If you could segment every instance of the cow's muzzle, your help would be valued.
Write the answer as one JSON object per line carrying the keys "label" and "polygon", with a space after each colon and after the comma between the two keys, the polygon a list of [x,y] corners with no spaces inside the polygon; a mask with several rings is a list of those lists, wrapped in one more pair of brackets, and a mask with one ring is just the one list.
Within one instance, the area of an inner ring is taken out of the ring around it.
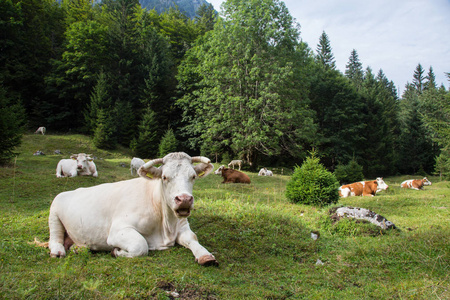
{"label": "cow's muzzle", "polygon": [[187,217],[190,215],[190,211],[192,207],[194,201],[194,197],[190,195],[183,194],[175,197],[175,201],[176,207],[175,211],[178,216],[181,217]]}

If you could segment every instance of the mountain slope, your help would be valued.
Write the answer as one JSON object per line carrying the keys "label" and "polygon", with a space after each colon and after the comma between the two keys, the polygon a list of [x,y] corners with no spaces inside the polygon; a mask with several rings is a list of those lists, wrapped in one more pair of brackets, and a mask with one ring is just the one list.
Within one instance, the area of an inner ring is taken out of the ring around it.
{"label": "mountain slope", "polygon": [[196,16],[196,12],[201,5],[206,4],[210,4],[205,0],[140,0],[141,6],[149,10],[154,9],[159,13],[169,9],[170,7],[174,7],[176,6],[190,18],[194,18]]}

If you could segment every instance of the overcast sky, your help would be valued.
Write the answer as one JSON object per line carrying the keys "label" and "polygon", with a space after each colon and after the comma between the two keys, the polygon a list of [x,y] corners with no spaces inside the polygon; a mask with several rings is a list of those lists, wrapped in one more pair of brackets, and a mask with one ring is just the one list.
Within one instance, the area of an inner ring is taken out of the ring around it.
{"label": "overcast sky", "polygon": [[[320,35],[325,31],[329,38],[338,69],[344,72],[352,50],[355,49],[364,68],[371,67],[375,76],[381,68],[388,79],[394,82],[401,95],[407,82],[412,82],[415,69],[420,62],[425,71],[426,76],[431,65],[435,74],[438,87],[443,83],[448,91],[450,85],[444,72],[450,72],[450,0],[372,0],[368,1],[360,0],[285,0],[284,2],[288,8],[290,13],[301,26],[301,39],[307,43],[312,50],[316,50]],[[218,11],[223,0],[207,0]]]}

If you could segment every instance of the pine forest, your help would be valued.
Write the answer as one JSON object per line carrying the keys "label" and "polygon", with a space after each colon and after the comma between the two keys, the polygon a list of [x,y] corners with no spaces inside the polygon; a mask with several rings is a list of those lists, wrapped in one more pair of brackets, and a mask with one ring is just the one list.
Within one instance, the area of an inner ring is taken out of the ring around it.
{"label": "pine forest", "polygon": [[450,175],[450,91],[444,86],[437,86],[432,66],[422,66],[419,62],[401,96],[398,89],[381,70],[363,69],[356,48],[350,53],[345,72],[337,70],[332,48],[334,42],[323,32],[317,45],[308,45],[301,41],[300,27],[281,0],[226,0],[219,15],[210,4],[201,5],[192,19],[175,6],[160,13],[142,7],[138,0],[0,0],[0,83],[0,164],[10,161],[23,134],[44,125],[50,133],[74,132],[89,135],[99,149],[114,149],[119,146],[130,148],[136,156],[147,159],[157,157],[167,141],[178,150],[194,155],[203,155],[217,161],[228,159],[244,159],[254,169],[263,166],[299,166],[312,150],[318,154],[322,163],[331,171],[354,162],[360,165],[366,178],[404,174],[435,174],[446,176]]}

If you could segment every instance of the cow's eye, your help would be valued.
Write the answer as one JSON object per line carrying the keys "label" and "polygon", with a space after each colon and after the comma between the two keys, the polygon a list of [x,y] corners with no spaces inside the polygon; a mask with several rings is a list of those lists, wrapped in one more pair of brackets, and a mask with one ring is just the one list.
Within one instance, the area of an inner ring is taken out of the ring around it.
{"label": "cow's eye", "polygon": [[164,175],[163,174],[162,178],[165,182],[167,179],[168,178]]}
{"label": "cow's eye", "polygon": [[197,177],[197,175],[193,175],[192,178],[192,180],[195,180]]}

